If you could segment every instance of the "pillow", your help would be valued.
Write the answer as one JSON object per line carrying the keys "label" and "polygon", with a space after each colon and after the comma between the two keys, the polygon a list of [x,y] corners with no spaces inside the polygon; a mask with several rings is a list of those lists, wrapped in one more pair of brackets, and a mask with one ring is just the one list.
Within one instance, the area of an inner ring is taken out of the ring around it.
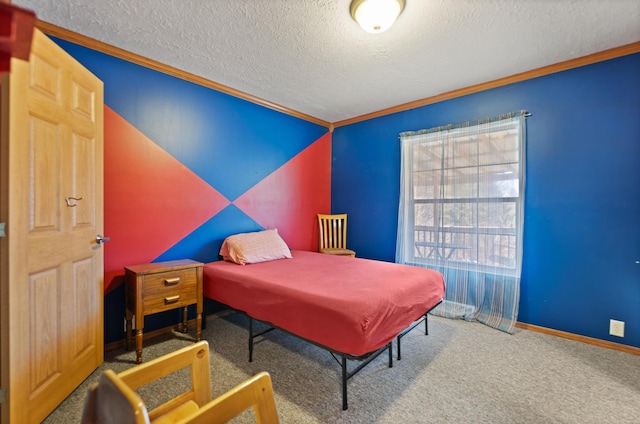
{"label": "pillow", "polygon": [[276,228],[257,232],[244,233],[233,235],[226,238],[223,243],[220,250],[220,254],[224,259],[241,265],[268,261],[272,260],[292,257],[290,250],[285,242],[279,235]]}

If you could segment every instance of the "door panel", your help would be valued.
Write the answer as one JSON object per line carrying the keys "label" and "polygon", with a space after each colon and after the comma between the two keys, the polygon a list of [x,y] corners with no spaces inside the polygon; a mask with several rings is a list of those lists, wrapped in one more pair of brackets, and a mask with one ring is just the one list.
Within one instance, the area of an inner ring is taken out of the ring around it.
{"label": "door panel", "polygon": [[75,133],[72,137],[72,162],[71,166],[73,171],[72,179],[72,192],[77,194],[78,198],[82,198],[82,200],[73,200],[77,204],[82,201],[84,207],[73,207],[72,212],[72,225],[74,230],[85,227],[93,228],[95,225],[95,211],[93,207],[95,203],[91,197],[91,194],[94,190],[95,178],[78,178],[78,176],[92,176],[96,172],[93,165],[93,159],[95,155],[95,143],[90,139]]}
{"label": "door panel", "polygon": [[8,224],[8,237],[0,240],[0,256],[5,267],[0,271],[2,320],[1,379],[9,400],[2,405],[2,423],[39,423],[86,378],[103,361],[103,248],[95,242],[96,234],[103,234],[103,140],[102,83],[48,38],[36,29],[29,63],[12,58],[11,75],[2,81],[2,165],[7,167],[0,176],[2,184],[2,221]]}
{"label": "door panel", "polygon": [[57,193],[49,188],[52,186],[60,186],[60,148],[61,130],[57,124],[40,118],[36,116],[29,116],[29,150],[32,157],[33,169],[30,176],[30,187],[29,216],[31,217],[30,232],[59,231],[61,228],[60,217],[60,207],[57,203]]}
{"label": "door panel", "polygon": [[56,308],[52,306],[51,300],[59,300],[58,269],[54,268],[31,274],[29,280],[29,294],[30,306],[28,304],[30,328],[29,336],[30,340],[29,363],[33,365],[30,371],[29,391],[33,394],[45,386],[59,374],[61,362],[57,349],[50,349],[50,340],[58,340],[60,324]]}

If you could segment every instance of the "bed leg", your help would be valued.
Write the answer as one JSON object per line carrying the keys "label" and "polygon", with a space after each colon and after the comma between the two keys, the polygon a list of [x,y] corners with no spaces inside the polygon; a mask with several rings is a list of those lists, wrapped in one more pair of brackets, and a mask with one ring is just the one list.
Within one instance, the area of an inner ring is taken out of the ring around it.
{"label": "bed leg", "polygon": [[342,400],[343,402],[342,407],[343,411],[348,409],[347,394],[347,378],[348,380],[347,371],[347,361],[346,357],[342,354],[342,364],[341,362],[342,370]]}
{"label": "bed leg", "polygon": [[424,316],[425,328],[425,335],[428,335],[428,314],[427,312]]}
{"label": "bed leg", "polygon": [[249,319],[249,362],[252,362],[253,344],[253,320],[250,316]]}
{"label": "bed leg", "polygon": [[401,360],[401,336],[398,336],[397,339],[397,359],[400,360]]}
{"label": "bed leg", "polygon": [[389,368],[391,368],[393,367],[392,350],[392,342],[390,342],[388,346],[389,364]]}

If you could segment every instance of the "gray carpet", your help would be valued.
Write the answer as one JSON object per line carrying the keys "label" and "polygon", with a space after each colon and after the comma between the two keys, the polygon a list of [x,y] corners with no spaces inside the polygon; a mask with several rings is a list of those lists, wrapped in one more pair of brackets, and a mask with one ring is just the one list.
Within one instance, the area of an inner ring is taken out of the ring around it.
{"label": "gray carpet", "polygon": [[[429,316],[429,335],[425,336],[421,325],[403,338],[401,362],[394,359],[394,368],[387,368],[387,354],[381,355],[348,382],[349,410],[341,410],[340,367],[326,351],[279,331],[270,332],[255,346],[253,363],[248,363],[246,318],[238,313],[220,317],[210,317],[202,336],[210,343],[213,393],[219,395],[255,373],[266,369],[272,376],[279,415],[282,423],[618,423],[640,423],[640,356],[625,353],[517,328],[515,334],[509,335],[476,323]],[[44,421],[48,424],[79,422],[88,384],[95,382],[104,369],[110,368],[118,372],[134,365],[135,353],[122,351],[107,352],[104,364],[95,372]],[[146,360],[192,343],[194,330],[187,334],[176,333],[152,339],[145,343],[142,357]],[[171,375],[169,380],[141,392],[142,398],[151,405],[171,396],[172,390],[184,387],[185,375]],[[254,422],[251,413],[245,413],[232,422]]]}

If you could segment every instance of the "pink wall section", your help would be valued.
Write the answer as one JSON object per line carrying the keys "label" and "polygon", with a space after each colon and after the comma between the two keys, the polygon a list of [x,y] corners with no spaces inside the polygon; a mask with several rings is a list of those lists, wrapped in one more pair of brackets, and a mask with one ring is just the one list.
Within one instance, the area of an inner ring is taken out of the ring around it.
{"label": "pink wall section", "polygon": [[[105,293],[123,283],[124,266],[151,262],[231,204],[223,195],[160,147],[113,110],[105,105],[104,193],[105,233],[112,241],[105,245]],[[234,205],[262,227],[277,229],[291,249],[317,250],[317,233],[316,214],[331,211],[331,133],[326,133],[302,151],[235,200]]]}
{"label": "pink wall section", "polygon": [[291,249],[304,250],[317,250],[318,244],[317,213],[326,213],[330,212],[331,196],[331,134],[327,133],[281,167],[249,190],[234,202],[236,206],[265,228],[276,228]]}

